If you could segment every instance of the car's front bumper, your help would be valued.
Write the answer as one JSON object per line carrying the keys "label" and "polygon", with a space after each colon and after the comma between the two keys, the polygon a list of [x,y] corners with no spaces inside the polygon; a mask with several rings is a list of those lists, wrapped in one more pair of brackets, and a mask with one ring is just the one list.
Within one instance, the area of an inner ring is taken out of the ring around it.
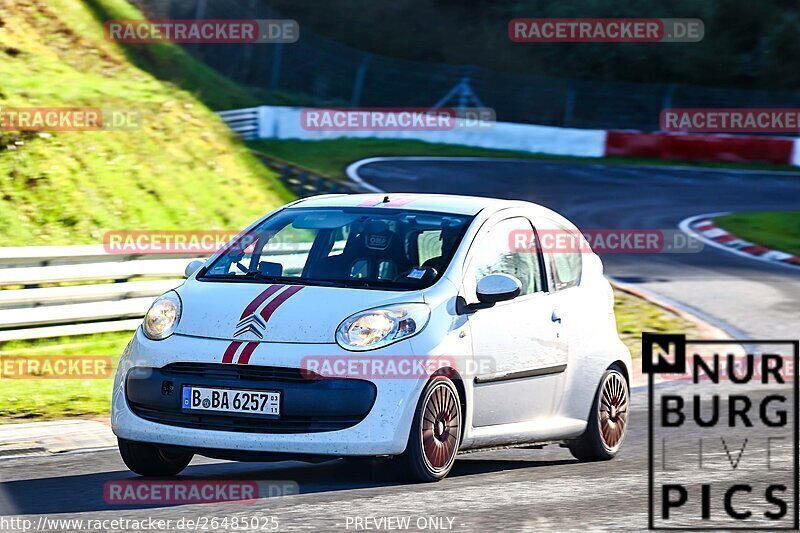
{"label": "car's front bumper", "polygon": [[[127,405],[135,414],[143,419],[172,426],[249,433],[313,433],[346,429],[359,423],[368,415],[375,401],[377,389],[374,383],[362,379],[326,378],[302,370],[281,367],[212,363],[174,363],[160,368],[136,366],[129,371],[126,378],[125,392]],[[280,416],[263,415],[258,413],[225,413],[186,409],[182,392],[188,387],[202,387],[246,391],[275,391],[280,393]]]}
{"label": "car's front bumper", "polygon": [[[112,429],[117,436],[129,440],[206,449],[341,456],[397,455],[405,450],[417,400],[427,379],[412,376],[391,378],[311,380],[282,379],[281,374],[263,376],[263,380],[256,382],[234,378],[232,372],[236,368],[248,369],[265,368],[300,369],[306,356],[349,357],[355,355],[333,344],[262,343],[255,351],[248,365],[222,365],[220,360],[230,341],[175,335],[163,341],[150,341],[138,330],[125,352],[115,379],[112,410]],[[251,424],[239,418],[209,415],[203,417],[183,416],[179,408],[180,389],[184,384],[224,386],[243,389],[278,390],[283,393],[283,422],[263,421]],[[163,369],[186,363],[224,370],[223,374],[203,376],[180,375]],[[409,343],[402,342],[378,351],[370,352],[372,356],[391,355],[411,356]],[[165,381],[172,381],[173,392],[167,395],[162,388]],[[128,378],[131,373],[138,383],[131,385]],[[134,367],[151,371],[132,371]],[[235,428],[236,423],[242,425],[241,431]]]}

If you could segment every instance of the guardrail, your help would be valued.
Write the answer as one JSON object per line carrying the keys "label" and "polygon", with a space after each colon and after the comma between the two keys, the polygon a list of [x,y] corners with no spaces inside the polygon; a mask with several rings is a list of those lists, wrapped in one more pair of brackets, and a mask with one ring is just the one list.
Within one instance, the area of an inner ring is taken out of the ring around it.
{"label": "guardrail", "polygon": [[222,111],[217,113],[230,128],[244,139],[248,140],[253,139],[257,139],[259,135],[259,114],[257,106],[252,108],[247,108]]}
{"label": "guardrail", "polygon": [[129,331],[136,328],[155,297],[179,285],[186,266],[197,254],[171,255],[166,260],[163,255],[123,254],[107,254],[103,246],[90,245],[86,246],[0,248],[0,342],[116,331]]}
{"label": "guardrail", "polygon": [[[188,262],[201,256],[197,254],[170,255],[166,260],[163,254],[106,254],[101,246],[68,246],[60,247],[0,248],[0,342],[117,331],[130,331],[136,329],[155,297],[179,285]],[[284,243],[264,249],[263,255],[271,256],[280,261],[289,272],[299,272],[310,246],[306,244]]]}
{"label": "guardrail", "polygon": [[[0,268],[13,267],[25,267],[76,264],[83,264],[89,262],[125,262],[137,259],[159,259],[159,255],[139,253],[118,253],[110,254],[103,245],[74,245],[70,246],[42,246],[20,247],[0,247]],[[178,253],[169,253],[170,258],[196,258],[197,254],[188,253],[184,254]]]}
{"label": "guardrail", "polygon": [[343,179],[339,179],[319,174],[306,168],[254,150],[253,153],[269,168],[277,172],[281,182],[299,198],[322,194],[338,194],[358,193],[366,192],[353,182]]}

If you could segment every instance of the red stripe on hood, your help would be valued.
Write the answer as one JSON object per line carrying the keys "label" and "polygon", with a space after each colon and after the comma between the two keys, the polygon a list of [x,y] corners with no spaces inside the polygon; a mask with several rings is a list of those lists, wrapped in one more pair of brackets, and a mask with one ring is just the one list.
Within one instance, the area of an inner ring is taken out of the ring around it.
{"label": "red stripe on hood", "polygon": [[246,346],[239,357],[237,363],[245,365],[249,363],[250,358],[253,352],[257,347],[259,343],[255,342],[249,342]]}
{"label": "red stripe on hood", "polygon": [[243,343],[240,341],[232,341],[226,350],[223,356],[222,363],[233,363],[233,358],[235,354],[239,347]]}
{"label": "red stripe on hood", "polygon": [[294,285],[289,287],[269,302],[269,304],[263,308],[260,314],[266,323],[277,309],[280,306],[287,300],[305,287],[302,286]]}
{"label": "red stripe on hood", "polygon": [[251,315],[271,296],[285,286],[281,285],[272,285],[267,288],[254,299],[250,302],[241,315],[240,320],[245,318],[247,316]]}

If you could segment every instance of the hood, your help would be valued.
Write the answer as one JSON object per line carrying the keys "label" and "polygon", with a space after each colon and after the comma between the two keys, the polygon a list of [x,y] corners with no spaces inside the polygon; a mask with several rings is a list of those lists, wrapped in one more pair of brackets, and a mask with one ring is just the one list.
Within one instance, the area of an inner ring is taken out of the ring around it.
{"label": "hood", "polygon": [[321,343],[335,343],[335,330],[342,321],[353,314],[367,309],[395,303],[423,302],[421,291],[393,291],[297,285],[232,282],[201,282],[193,280],[177,289],[182,301],[182,315],[175,333],[185,335],[250,342]]}

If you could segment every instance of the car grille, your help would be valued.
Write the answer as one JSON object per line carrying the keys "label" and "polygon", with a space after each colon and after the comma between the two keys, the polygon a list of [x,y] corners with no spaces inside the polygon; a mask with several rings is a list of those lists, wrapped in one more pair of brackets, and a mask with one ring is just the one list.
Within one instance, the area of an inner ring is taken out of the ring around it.
{"label": "car grille", "polygon": [[[126,379],[126,393],[128,404],[136,415],[146,420],[162,424],[189,428],[250,433],[309,433],[341,430],[354,426],[366,417],[375,401],[376,393],[375,385],[365,380],[337,378],[321,378],[296,368],[210,363],[174,363],[159,369],[138,367],[131,370]],[[279,390],[282,394],[282,415],[278,418],[266,418],[256,414],[188,412],[181,409],[181,390],[184,385],[237,388],[260,390]]]}
{"label": "car grille", "polygon": [[313,372],[294,368],[242,365],[207,363],[173,363],[162,368],[162,372],[177,376],[198,377],[212,379],[241,380],[276,380],[294,382],[306,382],[313,378]]}
{"label": "car grille", "polygon": [[139,416],[149,421],[187,428],[252,433],[307,433],[332,431],[344,429],[351,427],[361,421],[364,417],[335,418],[319,417],[302,417],[295,416],[276,419],[262,419],[239,415],[199,415],[192,413],[177,412],[148,408],[141,405],[131,404],[132,410]]}

